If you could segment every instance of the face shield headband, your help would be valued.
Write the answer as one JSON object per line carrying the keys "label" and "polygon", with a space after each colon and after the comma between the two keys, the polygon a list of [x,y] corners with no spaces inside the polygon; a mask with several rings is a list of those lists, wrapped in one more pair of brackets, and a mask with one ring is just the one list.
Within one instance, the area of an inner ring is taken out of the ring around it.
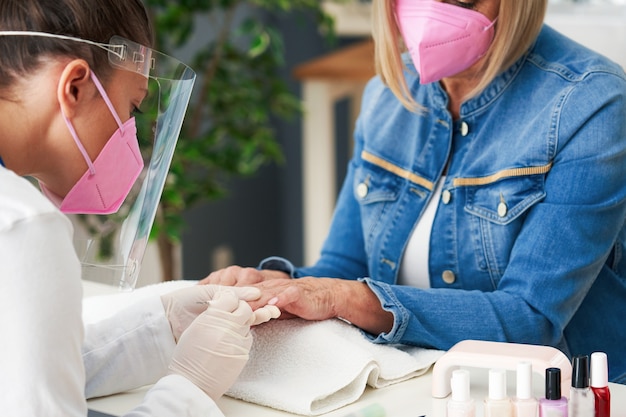
{"label": "face shield headband", "polygon": [[91,45],[107,52],[108,60],[112,68],[140,74],[148,79],[148,95],[141,105],[140,114],[136,114],[139,141],[145,166],[118,212],[110,215],[69,215],[75,226],[75,248],[82,264],[83,278],[116,286],[124,290],[132,290],[136,285],[151,230],[190,98],[196,76],[193,70],[178,60],[148,47],[118,36],[113,36],[107,44],[63,35],[29,31],[0,31],[0,36],[23,36],[52,38]]}

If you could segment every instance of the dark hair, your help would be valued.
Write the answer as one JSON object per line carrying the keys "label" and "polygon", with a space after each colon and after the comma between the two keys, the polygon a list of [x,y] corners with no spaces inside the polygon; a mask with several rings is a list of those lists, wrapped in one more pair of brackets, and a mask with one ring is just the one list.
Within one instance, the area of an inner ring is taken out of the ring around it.
{"label": "dark hair", "polygon": [[[147,46],[152,46],[153,38],[152,27],[145,8],[140,0],[0,0],[0,31],[35,31],[74,37],[101,43],[107,43],[114,34]],[[0,36],[0,89],[7,88],[20,76],[33,72],[45,59],[56,55],[60,55],[84,59],[101,78],[106,79],[112,68],[108,63],[107,51],[81,42],[36,36]]]}

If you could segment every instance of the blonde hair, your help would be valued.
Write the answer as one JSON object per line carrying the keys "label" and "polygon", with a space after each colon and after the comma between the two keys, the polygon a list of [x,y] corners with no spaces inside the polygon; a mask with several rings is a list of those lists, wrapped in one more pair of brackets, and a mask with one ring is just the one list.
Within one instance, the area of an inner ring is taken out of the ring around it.
{"label": "blonde hair", "polygon": [[[476,86],[465,98],[470,98],[481,92],[497,75],[510,66],[524,54],[535,40],[542,26],[547,6],[547,0],[501,0],[494,39],[486,55],[484,67],[480,78]],[[421,106],[414,100],[410,92],[404,76],[405,67],[402,61],[402,53],[405,49],[397,22],[395,8],[396,0],[373,0],[372,12],[373,36],[375,43],[375,60],[377,73],[383,81],[406,108],[413,111],[420,110]]]}

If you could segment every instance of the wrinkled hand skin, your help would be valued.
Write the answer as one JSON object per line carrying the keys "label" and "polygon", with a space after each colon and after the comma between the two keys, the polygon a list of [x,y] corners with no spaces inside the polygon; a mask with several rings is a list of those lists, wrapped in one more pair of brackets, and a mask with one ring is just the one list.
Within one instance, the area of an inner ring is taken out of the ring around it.
{"label": "wrinkled hand skin", "polygon": [[279,319],[286,319],[298,317],[308,320],[322,320],[340,317],[373,334],[377,334],[390,331],[393,325],[393,314],[383,309],[377,297],[364,282],[334,278],[308,277],[293,279],[287,274],[281,271],[267,270],[231,266],[214,272],[199,283],[204,284],[216,284],[236,286],[248,286],[260,289],[262,294],[259,299],[247,301],[252,309],[256,310],[269,304],[278,307],[281,312]]}
{"label": "wrinkled hand skin", "polygon": [[298,317],[308,320],[323,320],[339,317],[368,332],[375,335],[391,331],[394,321],[393,313],[384,309],[375,293],[371,291],[366,283],[360,281],[330,278],[304,277],[296,279],[280,279],[266,280],[252,286],[261,290],[262,294],[260,299],[248,301],[253,310],[267,304],[277,306],[281,311],[280,318],[284,319]]}
{"label": "wrinkled hand skin", "polygon": [[251,301],[250,304],[253,310],[269,303],[277,306],[282,311],[281,318],[287,318],[300,317],[307,320],[323,320],[337,316],[335,309],[335,300],[338,294],[337,290],[341,280],[326,278],[315,278],[310,277],[295,279],[278,279],[266,280],[253,286],[261,290],[262,294],[258,300]]}
{"label": "wrinkled hand skin", "polygon": [[242,267],[234,265],[213,272],[198,283],[203,285],[210,284],[214,284],[230,286],[247,286],[274,279],[281,279],[290,280],[289,275],[281,271],[265,270],[259,270],[255,268],[247,267]]}
{"label": "wrinkled hand skin", "polygon": [[267,305],[270,301],[281,310],[281,319],[299,317],[309,320],[322,320],[335,317],[334,304],[334,291],[339,280],[327,278],[313,278],[313,277],[293,279],[287,274],[281,271],[267,270],[259,270],[254,268],[235,266],[231,266],[214,272],[198,283],[202,285],[212,284],[230,286],[251,286],[260,289],[262,294],[260,299],[248,301],[252,309],[256,310]]}

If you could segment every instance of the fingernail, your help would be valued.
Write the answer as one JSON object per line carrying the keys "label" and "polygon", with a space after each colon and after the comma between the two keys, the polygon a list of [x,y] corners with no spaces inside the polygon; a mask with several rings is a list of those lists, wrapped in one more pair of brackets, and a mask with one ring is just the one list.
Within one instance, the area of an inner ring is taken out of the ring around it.
{"label": "fingernail", "polygon": [[269,305],[273,305],[277,304],[278,300],[278,297],[273,297],[275,298],[270,299],[267,304]]}

